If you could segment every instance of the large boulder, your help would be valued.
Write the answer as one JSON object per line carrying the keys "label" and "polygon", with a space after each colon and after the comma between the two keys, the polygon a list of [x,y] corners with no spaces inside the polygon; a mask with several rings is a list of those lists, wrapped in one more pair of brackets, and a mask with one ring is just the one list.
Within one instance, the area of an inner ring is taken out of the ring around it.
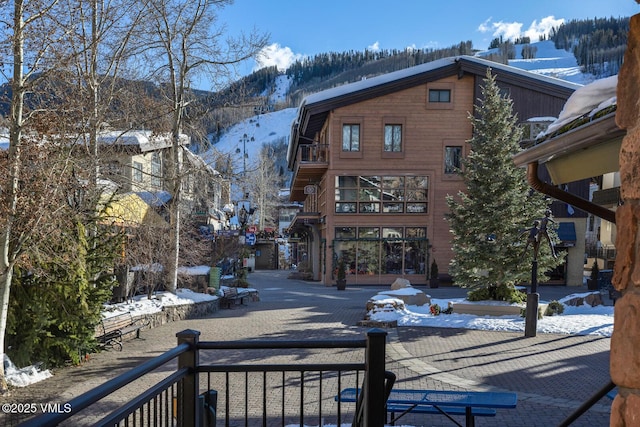
{"label": "large boulder", "polygon": [[366,304],[366,312],[372,314],[382,312],[392,312],[405,309],[405,303],[400,299],[385,295],[378,294],[369,299]]}
{"label": "large boulder", "polygon": [[599,305],[604,305],[603,303],[602,296],[600,292],[593,292],[595,293],[583,294],[573,294],[566,297],[560,302],[568,306],[581,306],[587,304],[593,307]]}
{"label": "large boulder", "polygon": [[391,290],[396,290],[406,288],[410,288],[411,284],[409,280],[402,278],[398,278],[392,283],[391,288]]}

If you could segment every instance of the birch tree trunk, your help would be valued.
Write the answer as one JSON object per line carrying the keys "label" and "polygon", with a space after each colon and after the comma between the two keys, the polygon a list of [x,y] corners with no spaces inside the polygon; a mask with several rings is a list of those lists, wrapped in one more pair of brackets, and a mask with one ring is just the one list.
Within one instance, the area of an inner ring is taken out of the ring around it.
{"label": "birch tree trunk", "polygon": [[[5,227],[0,238],[2,252],[0,257],[0,361],[4,360],[5,342],[5,336],[14,263],[16,255],[15,249],[12,245],[13,233],[13,228],[16,218],[21,170],[20,145],[22,137],[23,123],[23,111],[25,91],[23,66],[24,62],[24,33],[25,23],[23,19],[23,1],[17,0],[14,4],[13,73],[13,79],[11,86],[13,92],[10,110],[10,130],[9,163],[10,171],[9,186],[6,190],[4,203],[8,204],[7,217]],[[8,391],[3,362],[0,366],[0,393]]]}
{"label": "birch tree trunk", "polygon": [[221,42],[224,34],[213,27],[216,20],[216,9],[232,3],[228,0],[150,0],[151,11],[150,28],[147,53],[153,56],[153,63],[163,64],[157,69],[151,70],[153,75],[160,75],[163,79],[161,86],[167,89],[166,98],[170,104],[172,121],[171,126],[173,141],[169,156],[170,163],[167,172],[167,184],[172,197],[169,207],[171,224],[169,256],[166,267],[166,289],[171,292],[176,292],[180,252],[180,235],[183,173],[182,156],[182,134],[185,127],[189,125],[185,112],[194,95],[191,90],[191,82],[198,74],[208,76],[212,82],[219,81],[221,75],[226,75],[227,67],[241,62],[256,55],[266,44],[266,37],[252,33],[249,37],[242,36],[237,40],[226,38],[227,48]]}

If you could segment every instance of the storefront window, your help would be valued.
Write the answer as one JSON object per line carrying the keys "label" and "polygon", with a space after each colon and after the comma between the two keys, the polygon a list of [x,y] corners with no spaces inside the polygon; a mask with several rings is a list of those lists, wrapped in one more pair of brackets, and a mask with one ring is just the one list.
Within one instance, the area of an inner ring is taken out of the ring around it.
{"label": "storefront window", "polygon": [[358,238],[361,239],[378,239],[380,236],[380,231],[379,227],[359,227],[358,230]]}
{"label": "storefront window", "polygon": [[340,227],[335,229],[335,235],[336,239],[346,239],[355,238],[356,236],[356,232],[357,228],[355,227]]}
{"label": "storefront window", "polygon": [[415,274],[425,274],[426,257],[428,245],[426,237],[426,227],[340,227],[335,229],[334,253],[335,261],[334,270],[339,258],[343,258],[347,266],[347,274],[367,275],[388,274],[408,275]]}
{"label": "storefront window", "polygon": [[405,230],[405,234],[407,238],[426,238],[426,227],[407,227]]}
{"label": "storefront window", "polygon": [[379,273],[379,250],[380,246],[379,242],[371,241],[358,242],[357,261],[357,274],[364,274],[371,275]]}
{"label": "storefront window", "polygon": [[[336,261],[342,259],[346,266],[346,275],[356,274],[357,268],[356,252],[357,242],[355,241],[344,241],[337,245],[337,252],[336,250],[337,257]],[[336,264],[337,267],[337,261]]]}

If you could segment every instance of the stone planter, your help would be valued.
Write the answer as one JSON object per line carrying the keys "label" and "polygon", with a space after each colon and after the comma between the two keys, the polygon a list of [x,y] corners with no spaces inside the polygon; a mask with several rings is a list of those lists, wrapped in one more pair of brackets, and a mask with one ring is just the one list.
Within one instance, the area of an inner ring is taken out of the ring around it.
{"label": "stone planter", "polygon": [[[525,309],[525,305],[516,305],[495,301],[489,301],[485,302],[481,301],[473,302],[452,303],[453,313],[460,314],[469,314],[479,316],[520,316],[523,309]],[[539,313],[544,314],[548,305],[549,304],[540,303],[538,307]]]}
{"label": "stone planter", "polygon": [[338,290],[345,290],[346,288],[346,279],[342,280],[338,280],[336,281],[336,285]]}

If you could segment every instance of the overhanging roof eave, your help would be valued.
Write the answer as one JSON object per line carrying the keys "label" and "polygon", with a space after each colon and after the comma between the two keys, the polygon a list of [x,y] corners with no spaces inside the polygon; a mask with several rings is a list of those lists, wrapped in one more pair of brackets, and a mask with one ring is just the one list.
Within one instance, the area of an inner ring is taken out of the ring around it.
{"label": "overhanging roof eave", "polygon": [[606,142],[616,139],[622,138],[626,133],[626,131],[618,127],[615,122],[615,111],[605,116],[543,142],[517,154],[513,158],[516,166],[523,167],[530,163],[545,163],[556,157],[563,156]]}

